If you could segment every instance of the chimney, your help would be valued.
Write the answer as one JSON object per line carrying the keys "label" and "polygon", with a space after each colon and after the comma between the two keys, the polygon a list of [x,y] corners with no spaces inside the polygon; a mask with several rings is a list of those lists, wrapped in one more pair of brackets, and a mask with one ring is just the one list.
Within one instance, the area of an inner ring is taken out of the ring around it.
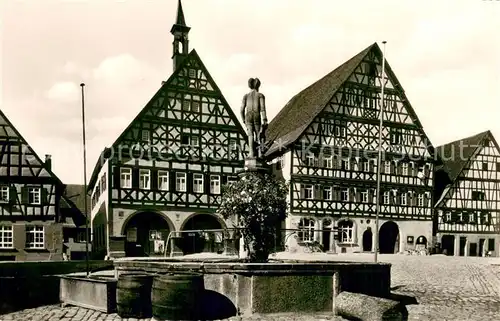
{"label": "chimney", "polygon": [[51,170],[52,168],[52,166],[51,155],[47,154],[45,156],[45,165],[48,170]]}

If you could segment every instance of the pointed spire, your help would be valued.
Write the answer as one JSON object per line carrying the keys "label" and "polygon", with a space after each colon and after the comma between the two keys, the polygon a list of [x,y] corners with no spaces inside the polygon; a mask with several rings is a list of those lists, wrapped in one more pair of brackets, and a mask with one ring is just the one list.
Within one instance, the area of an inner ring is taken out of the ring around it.
{"label": "pointed spire", "polygon": [[176,23],[177,25],[186,26],[184,15],[182,7],[181,0],[178,0],[177,18]]}

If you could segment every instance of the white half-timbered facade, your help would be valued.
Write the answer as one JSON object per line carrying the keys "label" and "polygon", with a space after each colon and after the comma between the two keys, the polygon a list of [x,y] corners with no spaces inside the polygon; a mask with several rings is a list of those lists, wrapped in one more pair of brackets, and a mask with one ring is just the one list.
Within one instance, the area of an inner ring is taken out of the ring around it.
{"label": "white half-timbered facade", "polygon": [[[188,35],[190,28],[186,26],[182,7],[179,1],[176,23],[172,27],[174,72],[110,148],[106,148],[97,164],[89,184],[92,195],[92,228],[94,248],[101,256],[108,255],[114,257],[163,255],[166,249],[173,254],[186,254],[205,250],[216,251],[222,246],[221,234],[179,233],[175,232],[205,229],[210,230],[232,227],[231,222],[224,221],[216,212],[221,196],[221,186],[237,179],[237,171],[242,170],[246,135],[244,130],[195,50],[189,52]],[[173,237],[177,241],[167,243]]]}
{"label": "white half-timbered facade", "polygon": [[[354,252],[373,251],[375,239],[376,187],[377,157],[382,76],[382,54],[377,44],[373,44],[333,71],[292,98],[269,125],[269,149],[267,156],[271,159],[278,158],[285,178],[291,180],[290,203],[290,213],[287,224],[287,234],[295,234],[300,246],[316,242],[322,245],[324,251]],[[383,155],[381,164],[380,243],[380,253],[391,253],[428,247],[432,238],[433,169],[432,147],[400,84],[388,64],[386,64],[383,125],[382,132],[383,144]]]}
{"label": "white half-timbered facade", "polygon": [[437,240],[441,243],[441,248],[447,255],[464,256],[485,256],[489,255],[498,256],[500,243],[500,150],[490,130],[482,133],[437,147],[436,151],[440,157],[442,162],[436,173],[436,191],[438,199],[435,208],[437,220]]}

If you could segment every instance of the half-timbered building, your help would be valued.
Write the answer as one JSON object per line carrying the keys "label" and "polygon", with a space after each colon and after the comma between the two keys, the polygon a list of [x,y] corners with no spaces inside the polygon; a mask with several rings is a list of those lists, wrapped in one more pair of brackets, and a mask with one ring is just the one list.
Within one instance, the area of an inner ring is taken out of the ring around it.
{"label": "half-timbered building", "polygon": [[186,254],[205,250],[218,251],[221,246],[221,233],[189,233],[185,231],[222,229],[233,225],[216,214],[221,195],[221,186],[235,180],[237,172],[243,168],[243,150],[246,138],[244,130],[196,51],[189,50],[188,35],[190,28],[186,25],[182,7],[179,1],[176,21],[171,30],[173,37],[173,72],[138,115],[110,147],[105,149],[95,167],[89,183],[89,190],[92,194],[92,223],[93,249],[97,252],[114,257],[163,255],[166,249],[171,254]]}
{"label": "half-timbered building", "polygon": [[[270,123],[268,131],[268,159],[278,159],[284,175],[291,182],[290,193],[290,214],[287,220],[287,234],[295,233],[301,245],[319,241],[325,251],[334,250],[341,252],[372,251],[375,240],[376,190],[377,159],[382,79],[382,53],[376,42],[293,97]],[[379,247],[381,253],[391,253],[425,247],[429,244],[432,236],[432,216],[433,164],[432,147],[414,110],[410,104],[401,85],[389,65],[386,62],[382,138],[381,181]],[[338,230],[338,237],[333,236]]]}
{"label": "half-timbered building", "polygon": [[436,169],[435,179],[436,193],[437,241],[441,243],[441,248],[447,255],[466,256],[482,256],[491,255],[498,256],[500,252],[498,248],[500,240],[499,230],[500,216],[500,149],[491,132],[487,131],[476,135],[462,139],[437,147],[436,152],[443,164]]}
{"label": "half-timbered building", "polygon": [[64,185],[51,170],[51,157],[47,154],[44,161],[39,157],[8,119],[4,113],[0,110],[0,261],[62,260],[63,246],[63,228],[61,222],[60,204],[65,189]]}

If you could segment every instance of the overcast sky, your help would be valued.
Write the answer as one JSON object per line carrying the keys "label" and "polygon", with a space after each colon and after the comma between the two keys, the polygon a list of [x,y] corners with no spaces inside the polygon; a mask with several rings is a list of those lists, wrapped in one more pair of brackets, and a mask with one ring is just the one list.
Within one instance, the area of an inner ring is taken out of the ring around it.
{"label": "overcast sky", "polygon": [[[195,48],[231,106],[237,112],[249,77],[259,77],[262,82],[261,91],[266,95],[269,118],[273,118],[292,96],[374,42],[387,41],[386,58],[400,81],[426,132],[435,146],[489,129],[500,141],[500,1],[471,0],[430,1],[234,0],[183,0],[186,23],[192,28],[190,34],[190,49]],[[0,107],[39,155],[53,154],[53,171],[66,183],[83,183],[81,136],[80,82],[86,82],[88,157],[88,176],[92,170],[100,151],[114,141],[172,72],[172,37],[169,32],[175,20],[177,0],[23,0],[0,0],[1,40],[1,85]]]}

